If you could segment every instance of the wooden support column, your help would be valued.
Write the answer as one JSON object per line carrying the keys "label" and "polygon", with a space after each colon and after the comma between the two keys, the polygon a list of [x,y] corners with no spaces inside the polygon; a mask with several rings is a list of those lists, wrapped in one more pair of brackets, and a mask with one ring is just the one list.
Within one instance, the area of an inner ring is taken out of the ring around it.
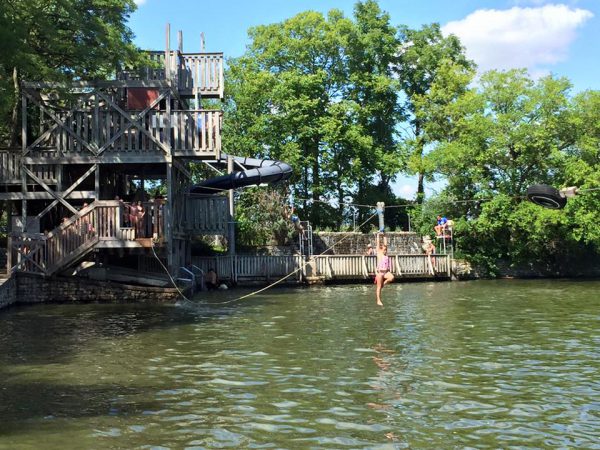
{"label": "wooden support column", "polygon": [[[22,230],[20,231],[27,232],[27,200],[25,199],[27,191],[27,174],[25,170],[25,164],[21,162],[22,192],[23,196],[21,205],[22,223]],[[22,128],[21,132],[22,146],[22,154],[25,155],[27,148],[27,97],[23,94],[21,98],[22,108]]]}
{"label": "wooden support column", "polygon": [[95,200],[99,200],[100,198],[100,164],[96,164],[95,175]]}
{"label": "wooden support column", "polygon": [[167,202],[164,206],[163,212],[165,213],[164,220],[165,235],[167,246],[167,251],[168,265],[170,272],[174,272],[173,261],[173,234],[172,223],[173,193],[173,170],[172,163],[168,162],[166,166],[167,176]]}
{"label": "wooden support column", "polygon": [[99,98],[97,90],[94,94],[94,113],[93,118],[94,122],[93,127],[93,141],[97,149],[100,147],[99,132]]}
{"label": "wooden support column", "polygon": [[164,65],[165,63],[165,79],[169,80],[171,77],[170,70],[171,66],[170,61],[170,25],[171,24],[167,23],[166,28],[166,41],[165,60]]}
{"label": "wooden support column", "polygon": [[[231,256],[235,256],[236,252],[235,245],[235,221],[234,198],[234,190],[230,188],[229,193],[229,219],[228,228],[229,232],[228,241],[228,254]],[[233,173],[234,163],[233,157],[230,155],[228,155],[227,164],[227,170],[229,174]]]}

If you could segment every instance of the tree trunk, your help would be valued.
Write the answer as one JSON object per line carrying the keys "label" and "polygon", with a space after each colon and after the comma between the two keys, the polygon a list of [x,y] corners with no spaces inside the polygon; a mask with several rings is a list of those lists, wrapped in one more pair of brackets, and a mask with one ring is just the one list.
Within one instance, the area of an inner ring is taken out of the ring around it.
{"label": "tree trunk", "polygon": [[421,127],[419,122],[417,121],[415,125],[416,145],[417,145],[416,152],[419,157],[420,162],[419,166],[417,190],[417,195],[416,200],[418,204],[422,204],[424,200],[424,180],[425,174],[422,168],[422,162],[424,150],[424,144],[423,139],[421,135]]}
{"label": "tree trunk", "polygon": [[312,169],[312,190],[311,199],[313,200],[310,217],[312,223],[317,223],[316,211],[317,209],[315,207],[319,198],[321,190],[320,181],[320,171],[319,156],[319,152],[318,143],[311,148],[310,152],[313,156]]}
{"label": "tree trunk", "polygon": [[11,118],[10,143],[10,147],[16,147],[18,137],[20,133],[18,132],[19,114],[20,95],[21,93],[17,67],[13,67],[14,98]]}
{"label": "tree trunk", "polygon": [[340,230],[343,223],[344,215],[344,208],[347,207],[343,204],[344,202],[344,194],[341,183],[339,182],[340,178],[338,175],[337,190],[339,209],[338,221],[337,226],[338,230]]}
{"label": "tree trunk", "polygon": [[416,199],[418,204],[422,204],[424,200],[424,174],[423,172],[419,172],[418,177],[417,194]]}

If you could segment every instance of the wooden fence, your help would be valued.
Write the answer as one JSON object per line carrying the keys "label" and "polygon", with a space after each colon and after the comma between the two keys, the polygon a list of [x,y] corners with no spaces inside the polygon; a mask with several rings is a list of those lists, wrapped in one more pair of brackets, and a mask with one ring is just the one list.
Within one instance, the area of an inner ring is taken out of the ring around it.
{"label": "wooden fence", "polygon": [[[312,278],[319,278],[323,280],[365,280],[374,276],[376,268],[376,256],[348,255],[330,255],[316,256],[310,261],[298,255],[287,256],[233,256],[211,257],[193,257],[192,263],[205,272],[212,268],[216,271],[220,280],[229,281],[236,283],[246,281],[274,281],[289,275],[287,281],[298,282],[304,280],[309,272]],[[451,274],[451,265],[449,255],[441,254],[431,258],[426,255],[406,254],[408,255],[390,255],[392,266],[392,271],[397,278],[411,279],[426,278],[449,278]]]}

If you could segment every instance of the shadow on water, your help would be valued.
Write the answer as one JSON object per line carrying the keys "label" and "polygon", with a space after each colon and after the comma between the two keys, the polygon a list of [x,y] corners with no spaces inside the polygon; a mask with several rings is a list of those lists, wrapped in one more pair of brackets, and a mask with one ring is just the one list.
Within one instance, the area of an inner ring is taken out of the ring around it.
{"label": "shadow on water", "polygon": [[135,388],[118,385],[105,385],[91,384],[78,386],[39,382],[25,383],[4,380],[0,394],[0,434],[5,436],[12,433],[20,433],[34,426],[31,420],[42,420],[49,421],[63,419],[71,419],[92,418],[100,416],[123,416],[141,414],[148,411],[154,411],[160,409],[160,405],[158,401],[147,400],[154,398],[155,389],[149,387]]}
{"label": "shadow on water", "polygon": [[150,331],[201,323],[216,319],[221,319],[240,312],[255,301],[270,302],[268,294],[245,301],[230,301],[248,292],[244,290],[232,291],[225,293],[202,293],[190,301],[182,300],[175,305],[120,303],[64,303],[25,305],[18,305],[0,312],[0,346],[3,350],[0,356],[0,374],[7,365],[30,364],[51,364],[68,362],[84,341],[91,341],[99,339],[124,339],[133,335]]}

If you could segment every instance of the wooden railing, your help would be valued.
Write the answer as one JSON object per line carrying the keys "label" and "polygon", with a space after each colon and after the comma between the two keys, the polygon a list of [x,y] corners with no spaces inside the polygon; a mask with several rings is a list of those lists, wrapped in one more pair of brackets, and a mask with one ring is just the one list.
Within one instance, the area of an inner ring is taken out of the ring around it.
{"label": "wooden railing", "polygon": [[178,84],[180,92],[194,94],[197,90],[199,95],[223,98],[223,82],[224,78],[223,71],[223,53],[184,53],[180,55],[181,61],[178,76]]}
{"label": "wooden railing", "polygon": [[156,51],[149,51],[148,54],[155,67],[146,67],[134,70],[122,71],[118,74],[118,79],[123,80],[176,80],[181,95],[193,95],[197,93],[202,97],[223,98],[224,74],[224,62],[223,53],[181,53],[177,51],[172,51],[168,53]]}
{"label": "wooden railing", "polygon": [[227,225],[229,214],[227,197],[216,195],[217,196],[197,197],[186,197],[185,218],[183,225],[184,229],[193,233],[208,235],[225,235],[227,232]]}
{"label": "wooden railing", "polygon": [[0,183],[17,183],[21,181],[21,151],[17,152],[10,150],[0,150]]}
{"label": "wooden railing", "polygon": [[[192,257],[192,263],[207,272],[211,268],[216,271],[220,279],[236,282],[241,281],[273,281],[295,272],[288,281],[300,281],[306,276],[308,263],[314,265],[317,272],[310,275],[320,277],[325,280],[363,280],[372,277],[375,273],[377,263],[375,256],[350,255],[323,255],[315,256],[313,262],[297,255],[287,256],[250,256]],[[439,277],[450,278],[450,255],[437,255],[431,259],[426,255],[406,254],[408,255],[391,255],[392,271],[398,278],[422,278]]]}
{"label": "wooden railing", "polygon": [[[22,149],[12,150],[0,150],[0,184],[20,184],[22,180],[21,168],[22,154]],[[41,165],[35,165],[31,167],[32,172],[43,181],[49,184],[56,184],[57,176],[57,165],[43,164]],[[53,152],[45,151],[41,151],[39,156],[44,157],[49,155]]]}
{"label": "wooden railing", "polygon": [[[354,279],[357,277],[367,278],[375,274],[377,265],[377,256],[347,255],[325,255],[316,258],[316,270],[318,276],[323,276],[327,279]],[[450,261],[448,255],[437,255],[431,258],[427,255],[413,254],[407,254],[405,255],[390,255],[392,270],[397,276],[408,278],[414,276],[418,277],[440,275],[450,276]]]}
{"label": "wooden railing", "polygon": [[215,270],[220,280],[227,280],[235,282],[242,281],[249,281],[274,280],[286,276],[295,271],[294,275],[289,278],[290,281],[300,281],[302,277],[302,273],[299,269],[303,264],[303,257],[295,255],[286,255],[284,256],[251,256],[197,257],[192,257],[192,264],[198,267],[205,272],[211,269]]}
{"label": "wooden railing", "polygon": [[[55,117],[65,126],[56,126],[56,120],[48,118],[42,123],[42,129],[39,136],[32,136],[28,142],[26,152],[35,151],[37,156],[92,156],[98,154],[109,154],[118,153],[122,156],[151,153],[164,154],[170,151],[179,152],[190,156],[217,155],[221,149],[222,112],[215,110],[182,110],[172,111],[170,117],[165,110],[149,110],[139,119],[133,118],[133,122],[119,111],[112,109],[91,110],[77,110],[59,113]],[[128,111],[133,115],[141,111]],[[49,154],[49,149],[57,149]],[[48,154],[41,154],[44,149]]]}
{"label": "wooden railing", "polygon": [[141,219],[131,215],[126,211],[124,202],[116,201],[96,201],[81,210],[75,215],[67,219],[59,226],[47,234],[31,234],[21,233],[9,235],[9,265],[12,271],[22,271],[50,275],[85,255],[97,244],[103,241],[116,241],[120,242],[151,238],[160,240],[164,229],[164,221],[161,208],[162,200],[143,203],[145,214]]}

